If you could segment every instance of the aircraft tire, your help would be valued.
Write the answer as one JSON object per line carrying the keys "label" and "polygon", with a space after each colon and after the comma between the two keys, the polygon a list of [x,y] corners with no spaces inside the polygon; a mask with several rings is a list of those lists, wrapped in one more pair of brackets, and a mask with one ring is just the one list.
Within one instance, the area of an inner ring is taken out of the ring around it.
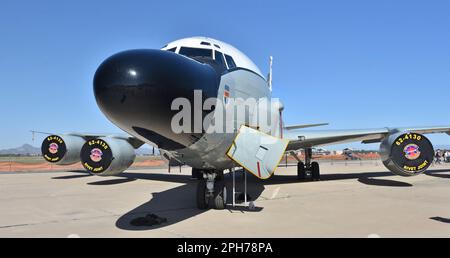
{"label": "aircraft tire", "polygon": [[298,162],[297,167],[297,172],[298,180],[302,180],[306,179],[306,171],[305,166],[303,162]]}
{"label": "aircraft tire", "polygon": [[214,201],[212,202],[214,205],[214,209],[221,210],[225,209],[226,205],[227,193],[224,180],[217,180],[215,184],[214,191]]}
{"label": "aircraft tire", "polygon": [[208,203],[209,201],[207,200],[206,193],[207,189],[206,188],[206,180],[202,179],[203,180],[199,180],[197,186],[197,193],[196,197],[197,201],[197,205],[198,209],[204,210],[208,208]]}
{"label": "aircraft tire", "polygon": [[311,176],[313,181],[319,181],[320,179],[320,167],[318,162],[312,162],[311,165]]}

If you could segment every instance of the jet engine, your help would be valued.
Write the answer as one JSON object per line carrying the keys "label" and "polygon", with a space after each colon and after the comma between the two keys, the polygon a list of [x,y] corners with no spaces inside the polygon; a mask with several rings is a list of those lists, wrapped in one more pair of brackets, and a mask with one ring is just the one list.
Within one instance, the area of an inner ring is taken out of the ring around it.
{"label": "jet engine", "polygon": [[89,140],[82,147],[80,155],[82,164],[86,170],[92,174],[100,176],[113,176],[121,173],[131,166],[135,159],[135,152],[134,148],[126,139],[110,137],[100,137],[100,138]]}
{"label": "jet engine", "polygon": [[387,136],[382,142],[380,148],[380,152],[383,163],[390,171],[397,175],[404,176],[414,176],[425,172],[432,164],[434,157],[434,149],[432,143],[423,135],[416,133],[410,133],[398,133]]}
{"label": "jet engine", "polygon": [[75,135],[60,135],[62,136],[54,135],[50,135],[43,140],[41,147],[41,151],[42,155],[46,161],[56,164],[61,165],[68,165],[73,164],[80,161],[80,151],[85,141],[82,137]]}

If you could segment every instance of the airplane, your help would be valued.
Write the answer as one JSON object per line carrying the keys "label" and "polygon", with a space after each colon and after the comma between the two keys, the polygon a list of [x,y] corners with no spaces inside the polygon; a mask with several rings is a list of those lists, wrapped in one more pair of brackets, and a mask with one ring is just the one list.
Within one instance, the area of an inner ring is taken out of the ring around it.
{"label": "airplane", "polygon": [[[190,37],[171,42],[160,49],[140,49],[124,51],[113,55],[102,62],[96,71],[93,80],[93,90],[98,107],[110,121],[129,135],[125,136],[75,133],[53,134],[46,137],[41,146],[43,159],[54,164],[67,165],[80,162],[89,173],[100,176],[115,176],[125,171],[134,162],[136,149],[145,144],[156,146],[172,166],[185,165],[192,167],[192,176],[198,179],[196,199],[198,209],[223,209],[228,205],[223,173],[239,167],[261,179],[270,179],[284,154],[291,155],[297,159],[297,174],[299,180],[320,180],[320,168],[318,163],[312,161],[312,148],[349,142],[380,143],[381,158],[387,169],[399,176],[414,176],[425,172],[433,162],[434,151],[432,143],[423,135],[434,133],[450,133],[450,126],[411,127],[403,128],[382,127],[375,129],[304,131],[300,129],[326,125],[328,123],[285,126],[282,117],[284,106],[281,101],[272,98],[272,58],[270,58],[270,71],[267,79],[255,64],[241,51],[227,43],[207,37]],[[306,153],[302,161],[297,154],[300,149]],[[245,111],[243,115],[235,115],[235,108]],[[253,100],[252,104],[247,105],[247,100]]]}

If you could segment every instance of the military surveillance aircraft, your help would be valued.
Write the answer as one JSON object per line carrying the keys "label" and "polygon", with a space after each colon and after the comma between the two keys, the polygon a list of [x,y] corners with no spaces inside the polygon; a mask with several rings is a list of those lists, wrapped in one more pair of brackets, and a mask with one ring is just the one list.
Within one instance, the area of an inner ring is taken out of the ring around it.
{"label": "military surveillance aircraft", "polygon": [[[382,127],[378,129],[348,130],[304,131],[299,129],[327,124],[312,124],[285,126],[282,120],[283,103],[272,98],[272,58],[270,58],[270,72],[266,79],[258,68],[247,56],[231,45],[207,37],[191,37],[172,42],[160,49],[143,49],[120,52],[108,58],[98,67],[93,80],[93,89],[98,106],[109,120],[131,136],[124,136],[72,133],[52,135],[46,137],[42,144],[43,157],[49,162],[64,165],[80,162],[89,173],[100,176],[113,176],[121,173],[131,166],[135,158],[135,150],[144,144],[156,146],[171,165],[187,165],[192,167],[192,176],[198,178],[197,195],[197,206],[201,209],[211,208],[224,209],[227,203],[223,172],[240,167],[262,179],[270,179],[284,154],[292,154],[298,161],[297,170],[299,179],[320,180],[319,164],[312,161],[312,148],[346,142],[379,143],[382,160],[385,166],[396,175],[413,176],[425,172],[432,164],[434,152],[432,143],[423,135],[433,133],[450,133],[450,126],[440,126],[397,128]],[[304,160],[299,160],[297,153],[300,149],[306,153]],[[235,108],[244,110],[243,115],[236,115]]]}

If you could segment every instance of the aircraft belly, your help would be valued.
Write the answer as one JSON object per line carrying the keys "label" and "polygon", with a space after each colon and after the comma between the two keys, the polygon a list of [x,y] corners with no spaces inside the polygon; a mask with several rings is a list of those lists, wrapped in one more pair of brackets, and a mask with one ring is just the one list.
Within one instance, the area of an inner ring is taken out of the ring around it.
{"label": "aircraft belly", "polygon": [[[216,169],[221,170],[230,168],[234,166],[232,161],[226,156],[226,153],[233,140],[235,136],[234,134],[206,134],[198,141],[192,145],[187,148],[172,152],[174,155],[179,157],[180,161],[187,165],[198,168],[212,169]],[[211,140],[214,139],[216,144],[209,144],[209,140]]]}

